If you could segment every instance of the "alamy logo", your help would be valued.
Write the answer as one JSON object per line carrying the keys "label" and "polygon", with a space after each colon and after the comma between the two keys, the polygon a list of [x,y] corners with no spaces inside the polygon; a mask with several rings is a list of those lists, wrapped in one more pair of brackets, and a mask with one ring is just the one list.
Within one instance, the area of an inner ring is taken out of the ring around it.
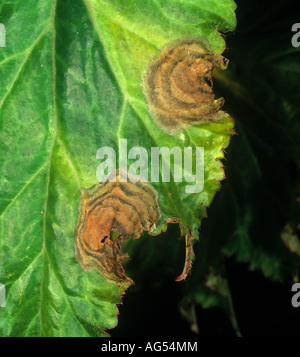
{"label": "alamy logo", "polygon": [[295,293],[292,297],[292,298],[291,302],[293,307],[298,308],[300,305],[300,283],[295,283],[292,287],[292,292],[296,292]]}
{"label": "alamy logo", "polygon": [[6,30],[4,25],[0,23],[0,47],[6,47]]}
{"label": "alamy logo", "polygon": [[0,283],[0,307],[5,307],[6,295],[5,287],[4,285]]}
{"label": "alamy logo", "polygon": [[[146,149],[142,147],[135,147],[128,149],[126,139],[119,139],[119,167],[125,174],[120,178],[120,182],[127,182],[127,179],[132,182],[136,182],[140,180],[144,182],[170,182],[174,180],[174,182],[185,182],[185,193],[198,193],[202,191],[204,187],[204,147],[196,147],[194,151],[192,147],[184,147],[183,150],[179,147],[151,147],[149,154]],[[116,151],[111,147],[102,147],[97,151],[96,158],[102,160],[100,164],[97,168],[96,175],[99,182],[106,182],[104,181],[116,182],[117,156]],[[129,171],[127,168],[130,162]],[[150,166],[150,173],[147,171]],[[170,169],[173,165],[173,170]]]}
{"label": "alamy logo", "polygon": [[292,32],[296,32],[293,36],[291,40],[292,45],[293,47],[298,48],[300,45],[300,23],[297,23],[293,24],[292,28]]}

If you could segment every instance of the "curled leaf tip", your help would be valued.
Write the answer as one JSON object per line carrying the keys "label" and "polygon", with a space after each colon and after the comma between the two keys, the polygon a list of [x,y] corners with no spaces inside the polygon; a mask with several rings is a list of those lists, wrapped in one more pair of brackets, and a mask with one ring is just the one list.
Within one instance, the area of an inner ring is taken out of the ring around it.
{"label": "curled leaf tip", "polygon": [[193,244],[192,246],[191,239],[193,235],[190,231],[185,235],[186,253],[185,262],[184,267],[182,273],[174,280],[178,282],[184,280],[185,280],[191,270],[194,257]]}

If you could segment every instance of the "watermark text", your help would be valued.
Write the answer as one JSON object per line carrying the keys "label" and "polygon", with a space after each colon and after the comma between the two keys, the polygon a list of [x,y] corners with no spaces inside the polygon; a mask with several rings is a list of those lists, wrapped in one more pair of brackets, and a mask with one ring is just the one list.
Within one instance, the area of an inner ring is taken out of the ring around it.
{"label": "watermark text", "polygon": [[4,24],[0,23],[0,47],[6,47],[6,30]]}
{"label": "watermark text", "polygon": [[5,302],[6,304],[6,294],[5,287],[4,285],[0,283],[0,308],[2,307],[6,307]]}
{"label": "watermark text", "polygon": [[[182,182],[186,183],[185,188],[186,193],[198,193],[202,191],[204,187],[204,147],[198,147],[194,148],[190,147],[179,148],[181,147],[153,147],[148,151],[142,147],[133,147],[128,150],[127,139],[120,139],[118,151],[119,152],[118,159],[119,166],[125,174],[119,177],[120,182],[126,182],[129,178],[129,181],[134,182],[140,181],[147,182]],[[116,182],[116,176],[111,173],[116,172],[117,164],[117,156],[116,151],[111,147],[108,146],[99,148],[95,157],[102,161],[97,168],[96,175],[99,182],[103,182],[107,181]]]}
{"label": "watermark text", "polygon": [[291,31],[294,32],[296,32],[292,37],[291,41],[292,45],[292,46],[296,48],[300,46],[300,23],[297,23],[293,24]]}
{"label": "watermark text", "polygon": [[292,287],[291,291],[296,293],[292,296],[291,302],[294,308],[298,308],[300,305],[300,283],[294,283]]}

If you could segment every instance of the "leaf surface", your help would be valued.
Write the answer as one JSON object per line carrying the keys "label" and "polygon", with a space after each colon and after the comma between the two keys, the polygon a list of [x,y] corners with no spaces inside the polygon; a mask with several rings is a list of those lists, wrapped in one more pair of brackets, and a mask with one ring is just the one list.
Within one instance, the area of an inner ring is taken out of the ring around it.
{"label": "leaf surface", "polygon": [[189,226],[195,233],[205,212],[204,207],[210,204],[224,174],[220,160],[233,132],[233,121],[227,114],[222,121],[190,128],[174,136],[170,136],[157,127],[150,117],[142,89],[142,78],[149,62],[162,46],[175,39],[187,36],[206,36],[213,51],[220,54],[226,45],[216,28],[222,31],[233,30],[235,25],[234,2],[230,0],[220,2],[176,1],[63,1],[19,0],[12,3],[3,3],[0,8],[0,21],[6,24],[6,48],[0,49],[0,71],[1,75],[0,98],[0,212],[1,216],[0,261],[0,280],[7,288],[7,307],[0,310],[0,335],[5,336],[101,336],[106,334],[103,330],[113,328],[117,323],[117,306],[128,284],[117,285],[109,282],[97,271],[85,273],[76,260],[74,254],[74,235],[81,190],[97,184],[96,171],[99,162],[95,154],[100,147],[111,146],[118,153],[119,138],[126,138],[130,147],[141,146],[148,150],[154,146],[205,147],[205,188],[200,194],[188,195],[185,191],[185,183],[159,183],[153,184],[158,193],[162,217],[156,233],[165,228],[166,218],[180,218],[183,226]]}

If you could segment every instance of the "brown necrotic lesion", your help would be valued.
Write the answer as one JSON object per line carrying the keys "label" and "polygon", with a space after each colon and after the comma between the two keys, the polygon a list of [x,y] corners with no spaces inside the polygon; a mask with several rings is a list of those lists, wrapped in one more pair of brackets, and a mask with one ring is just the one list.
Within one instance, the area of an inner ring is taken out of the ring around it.
{"label": "brown necrotic lesion", "polygon": [[143,182],[120,182],[120,174],[117,170],[116,178],[116,182],[109,182],[98,184],[90,189],[83,190],[81,200],[79,206],[79,212],[78,221],[76,229],[75,250],[76,257],[82,267],[86,271],[90,271],[96,268],[102,272],[108,279],[118,282],[127,281],[132,282],[126,275],[121,261],[129,256],[122,252],[122,245],[125,239],[130,236],[135,239],[139,238],[144,231],[150,231],[151,228],[160,217],[157,193],[149,183]]}
{"label": "brown necrotic lesion", "polygon": [[186,38],[174,42],[165,46],[159,54],[150,63],[143,81],[143,85],[145,96],[149,106],[151,115],[158,125],[169,133],[177,132],[189,126],[200,122],[216,120],[218,111],[224,103],[224,98],[215,99],[212,87],[212,72],[214,68],[225,69],[228,61],[223,57],[214,53],[210,50],[208,42],[205,38]]}

